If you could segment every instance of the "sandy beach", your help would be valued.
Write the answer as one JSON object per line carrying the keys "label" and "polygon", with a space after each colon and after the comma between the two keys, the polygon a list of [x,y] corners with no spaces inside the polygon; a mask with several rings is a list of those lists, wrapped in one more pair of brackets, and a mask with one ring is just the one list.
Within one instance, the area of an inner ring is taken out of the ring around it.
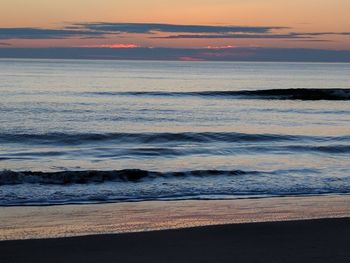
{"label": "sandy beach", "polygon": [[350,255],[348,248],[350,237],[350,196],[323,196],[230,200],[206,201],[163,201],[107,204],[28,207],[0,207],[0,263],[17,262],[154,262],[347,262]]}

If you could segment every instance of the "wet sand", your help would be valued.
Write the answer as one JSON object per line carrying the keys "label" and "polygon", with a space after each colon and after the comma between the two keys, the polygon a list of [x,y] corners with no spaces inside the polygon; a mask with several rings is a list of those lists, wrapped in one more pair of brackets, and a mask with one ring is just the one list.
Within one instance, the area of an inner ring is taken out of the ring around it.
{"label": "wet sand", "polygon": [[164,201],[86,205],[74,205],[39,207],[0,207],[0,240],[31,239],[64,237],[101,234],[150,231],[213,225],[276,221],[297,220],[321,218],[350,217],[350,195],[337,196],[294,197],[278,198],[254,199],[205,201]]}
{"label": "wet sand", "polygon": [[0,262],[4,263],[17,262],[37,263],[44,262],[84,263],[95,262],[121,262],[125,263],[132,262],[150,262],[154,263],[189,262],[193,263],[200,262],[279,262],[283,263],[294,262],[334,262],[349,262],[350,254],[349,246],[350,238],[350,219],[329,219],[258,223],[211,226],[173,230],[107,235],[97,235],[81,237],[12,241],[6,241],[0,242]]}

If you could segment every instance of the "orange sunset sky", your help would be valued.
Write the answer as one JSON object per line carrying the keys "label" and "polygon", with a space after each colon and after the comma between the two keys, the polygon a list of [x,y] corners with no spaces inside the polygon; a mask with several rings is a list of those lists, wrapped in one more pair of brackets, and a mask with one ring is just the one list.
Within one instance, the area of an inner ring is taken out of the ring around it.
{"label": "orange sunset sky", "polygon": [[[350,20],[349,16],[350,0],[295,0],[291,1],[277,0],[163,0],[130,0],[126,1],[112,0],[62,0],[58,1],[38,0],[1,0],[0,17],[0,47],[113,47],[117,48],[126,47],[172,47],[181,48],[260,47],[299,48],[314,48],[338,50],[345,50],[350,49]],[[175,30],[159,27],[153,24],[187,25],[192,26],[214,26],[218,28],[185,28],[182,33],[181,27]],[[90,26],[99,23],[117,24],[117,28],[99,28],[96,34],[96,28]],[[248,30],[226,30],[225,26],[256,27]],[[120,26],[128,23],[126,30],[120,30]],[[258,27],[268,27],[262,30]],[[46,31],[52,29],[61,31]],[[138,28],[142,25],[143,31]]]}

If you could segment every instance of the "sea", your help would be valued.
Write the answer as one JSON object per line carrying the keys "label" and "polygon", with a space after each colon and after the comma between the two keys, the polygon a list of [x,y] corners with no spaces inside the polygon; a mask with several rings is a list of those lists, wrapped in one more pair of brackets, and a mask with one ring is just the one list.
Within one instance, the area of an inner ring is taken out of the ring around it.
{"label": "sea", "polygon": [[350,64],[342,63],[210,62],[153,61],[0,59],[0,206],[75,204],[163,200],[262,198],[269,197],[350,194]]}

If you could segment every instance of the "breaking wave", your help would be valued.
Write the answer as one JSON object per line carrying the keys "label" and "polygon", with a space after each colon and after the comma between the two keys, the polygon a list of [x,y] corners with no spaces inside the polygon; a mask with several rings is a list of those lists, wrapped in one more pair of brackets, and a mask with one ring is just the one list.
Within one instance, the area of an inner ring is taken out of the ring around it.
{"label": "breaking wave", "polygon": [[339,88],[329,89],[291,88],[293,89],[276,89],[254,90],[226,91],[202,91],[194,92],[196,91],[186,92],[170,92],[154,91],[146,92],[142,91],[126,92],[89,92],[88,95],[116,96],[120,95],[133,96],[153,96],[176,97],[190,96],[209,97],[216,97],[240,99],[259,99],[282,100],[350,100],[350,89],[343,89]]}
{"label": "breaking wave", "polygon": [[118,182],[136,182],[145,179],[152,179],[170,177],[179,177],[194,176],[198,177],[211,176],[229,176],[251,174],[257,174],[260,172],[254,171],[248,171],[234,170],[230,171],[214,170],[195,170],[189,171],[167,172],[162,173],[162,172],[151,171],[135,169],[124,169],[126,170],[102,171],[93,170],[89,171],[73,171],[51,172],[43,172],[27,171],[19,172],[8,170],[0,171],[0,185],[11,185],[27,183],[28,184],[54,184],[58,185],[71,184],[77,184],[100,183],[111,181]]}

